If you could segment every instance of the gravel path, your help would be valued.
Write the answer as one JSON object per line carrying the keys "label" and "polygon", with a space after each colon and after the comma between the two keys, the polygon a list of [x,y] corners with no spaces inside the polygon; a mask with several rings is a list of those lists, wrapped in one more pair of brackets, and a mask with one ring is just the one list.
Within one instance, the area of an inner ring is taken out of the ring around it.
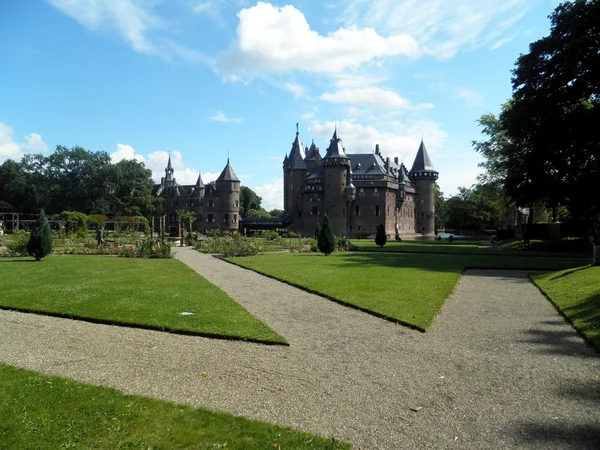
{"label": "gravel path", "polygon": [[290,347],[269,346],[123,328],[0,310],[0,361],[17,366],[117,388],[125,392],[218,409],[352,442],[357,449],[468,448],[600,448],[600,357],[591,350],[520,271],[467,271],[428,333],[423,334],[343,306],[183,247],[176,256],[230,295],[287,339]]}

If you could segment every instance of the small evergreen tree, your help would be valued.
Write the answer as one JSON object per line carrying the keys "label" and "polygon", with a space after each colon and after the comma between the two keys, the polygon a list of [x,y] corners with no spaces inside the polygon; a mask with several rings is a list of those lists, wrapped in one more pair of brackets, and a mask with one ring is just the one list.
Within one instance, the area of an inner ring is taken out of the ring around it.
{"label": "small evergreen tree", "polygon": [[51,230],[43,209],[40,212],[35,229],[32,231],[27,248],[28,253],[36,258],[36,261],[40,261],[44,257],[51,253],[52,249],[52,237]]}
{"label": "small evergreen tree", "polygon": [[320,230],[318,241],[318,247],[320,251],[326,255],[328,255],[334,251],[336,246],[336,238],[332,230],[330,222],[328,216],[326,215],[322,226]]}
{"label": "small evergreen tree", "polygon": [[320,224],[317,222],[314,234],[314,238],[318,241],[320,236],[321,230]]}
{"label": "small evergreen tree", "polygon": [[380,224],[379,226],[378,224],[375,240],[376,245],[382,247],[386,244],[387,240],[385,229],[383,224]]}

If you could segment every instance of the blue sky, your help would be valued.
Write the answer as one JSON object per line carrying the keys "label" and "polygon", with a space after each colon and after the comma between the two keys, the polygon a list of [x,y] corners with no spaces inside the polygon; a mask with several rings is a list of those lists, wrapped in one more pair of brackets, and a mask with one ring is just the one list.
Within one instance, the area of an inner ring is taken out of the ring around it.
{"label": "blue sky", "polygon": [[529,43],[549,33],[549,15],[560,2],[556,0],[375,0],[261,2],[240,0],[0,0],[0,163],[9,158],[19,160],[25,152],[50,153],[59,144],[109,152],[114,161],[131,157],[143,161],[159,181],[170,151],[177,181],[182,184],[193,183],[200,172],[205,182],[216,178],[229,158],[241,182],[262,196],[265,209],[282,208],[282,162],[295,137],[297,121],[304,146],[314,140],[323,155],[336,124],[347,152],[371,152],[379,143],[383,156],[398,157],[410,168],[422,137],[439,175],[439,183],[446,197],[476,182],[479,158],[470,142],[481,137],[476,121],[484,112],[498,113],[500,105],[511,96],[510,72],[519,54],[527,52]]}

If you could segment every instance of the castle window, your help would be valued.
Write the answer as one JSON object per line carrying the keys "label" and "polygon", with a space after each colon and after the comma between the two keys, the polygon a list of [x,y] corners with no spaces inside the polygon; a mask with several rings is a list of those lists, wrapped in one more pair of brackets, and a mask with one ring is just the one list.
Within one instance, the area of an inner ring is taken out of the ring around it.
{"label": "castle window", "polygon": [[236,200],[235,202],[235,206],[236,208],[239,207],[239,200]]}
{"label": "castle window", "polygon": [[312,213],[310,214],[314,215],[318,215],[318,208],[317,206],[313,206],[312,209]]}
{"label": "castle window", "polygon": [[212,214],[208,214],[207,218],[207,222],[211,222],[210,223],[214,222],[214,215]]}
{"label": "castle window", "polygon": [[360,215],[360,209],[359,205],[356,205],[355,208],[355,215],[358,216]]}
{"label": "castle window", "polygon": [[233,217],[233,222],[236,223],[237,223],[237,214],[234,214]]}
{"label": "castle window", "polygon": [[375,216],[379,216],[380,214],[380,209],[379,205],[375,205],[375,209],[374,214]]}
{"label": "castle window", "polygon": [[390,214],[390,209],[388,205],[387,207],[387,216],[391,215]]}
{"label": "castle window", "polygon": [[198,219],[200,222],[203,221],[203,215],[201,214],[199,214]]}
{"label": "castle window", "polygon": [[229,215],[228,214],[224,214],[224,223],[228,223],[229,219]]}
{"label": "castle window", "polygon": [[424,213],[421,213],[421,219],[424,219]]}
{"label": "castle window", "polygon": [[378,189],[376,188],[374,188],[374,193],[378,193]]}
{"label": "castle window", "polygon": [[208,206],[212,208],[213,206],[214,208],[214,202],[213,200],[209,200],[208,202]]}
{"label": "castle window", "polygon": [[345,216],[346,216],[346,210],[344,209],[342,209],[342,215]]}

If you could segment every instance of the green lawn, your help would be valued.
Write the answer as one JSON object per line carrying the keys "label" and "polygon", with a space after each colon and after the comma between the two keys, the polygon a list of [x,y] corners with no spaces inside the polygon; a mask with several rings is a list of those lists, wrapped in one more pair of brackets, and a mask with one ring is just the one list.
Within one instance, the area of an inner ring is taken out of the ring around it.
{"label": "green lawn", "polygon": [[[0,258],[1,290],[0,307],[90,320],[208,336],[249,340],[259,342],[284,344],[286,340],[257,319],[222,291],[179,261],[170,259],[151,259],[119,258],[108,256],[50,256],[37,263],[32,258]],[[180,315],[181,312],[193,312],[195,315]]]}
{"label": "green lawn", "polygon": [[552,273],[535,275],[531,277],[536,284],[556,306],[573,324],[576,329],[600,352],[600,267],[582,267],[584,268],[565,270]]}
{"label": "green lawn", "polygon": [[388,252],[342,252],[326,256],[314,253],[276,253],[244,258],[231,258],[229,261],[307,290],[321,294],[334,300],[407,325],[423,331],[428,328],[453,289],[464,268],[492,268],[533,270],[537,269],[554,270],[580,266],[589,262],[578,258],[502,257],[482,255],[440,254],[415,254]]}
{"label": "green lawn", "polygon": [[210,449],[349,449],[350,445],[277,426],[200,408],[195,408],[142,397],[123,394],[113,389],[82,384],[68,379],[48,376],[0,364],[0,449],[52,449],[56,448],[101,449],[157,449],[161,448]]}

